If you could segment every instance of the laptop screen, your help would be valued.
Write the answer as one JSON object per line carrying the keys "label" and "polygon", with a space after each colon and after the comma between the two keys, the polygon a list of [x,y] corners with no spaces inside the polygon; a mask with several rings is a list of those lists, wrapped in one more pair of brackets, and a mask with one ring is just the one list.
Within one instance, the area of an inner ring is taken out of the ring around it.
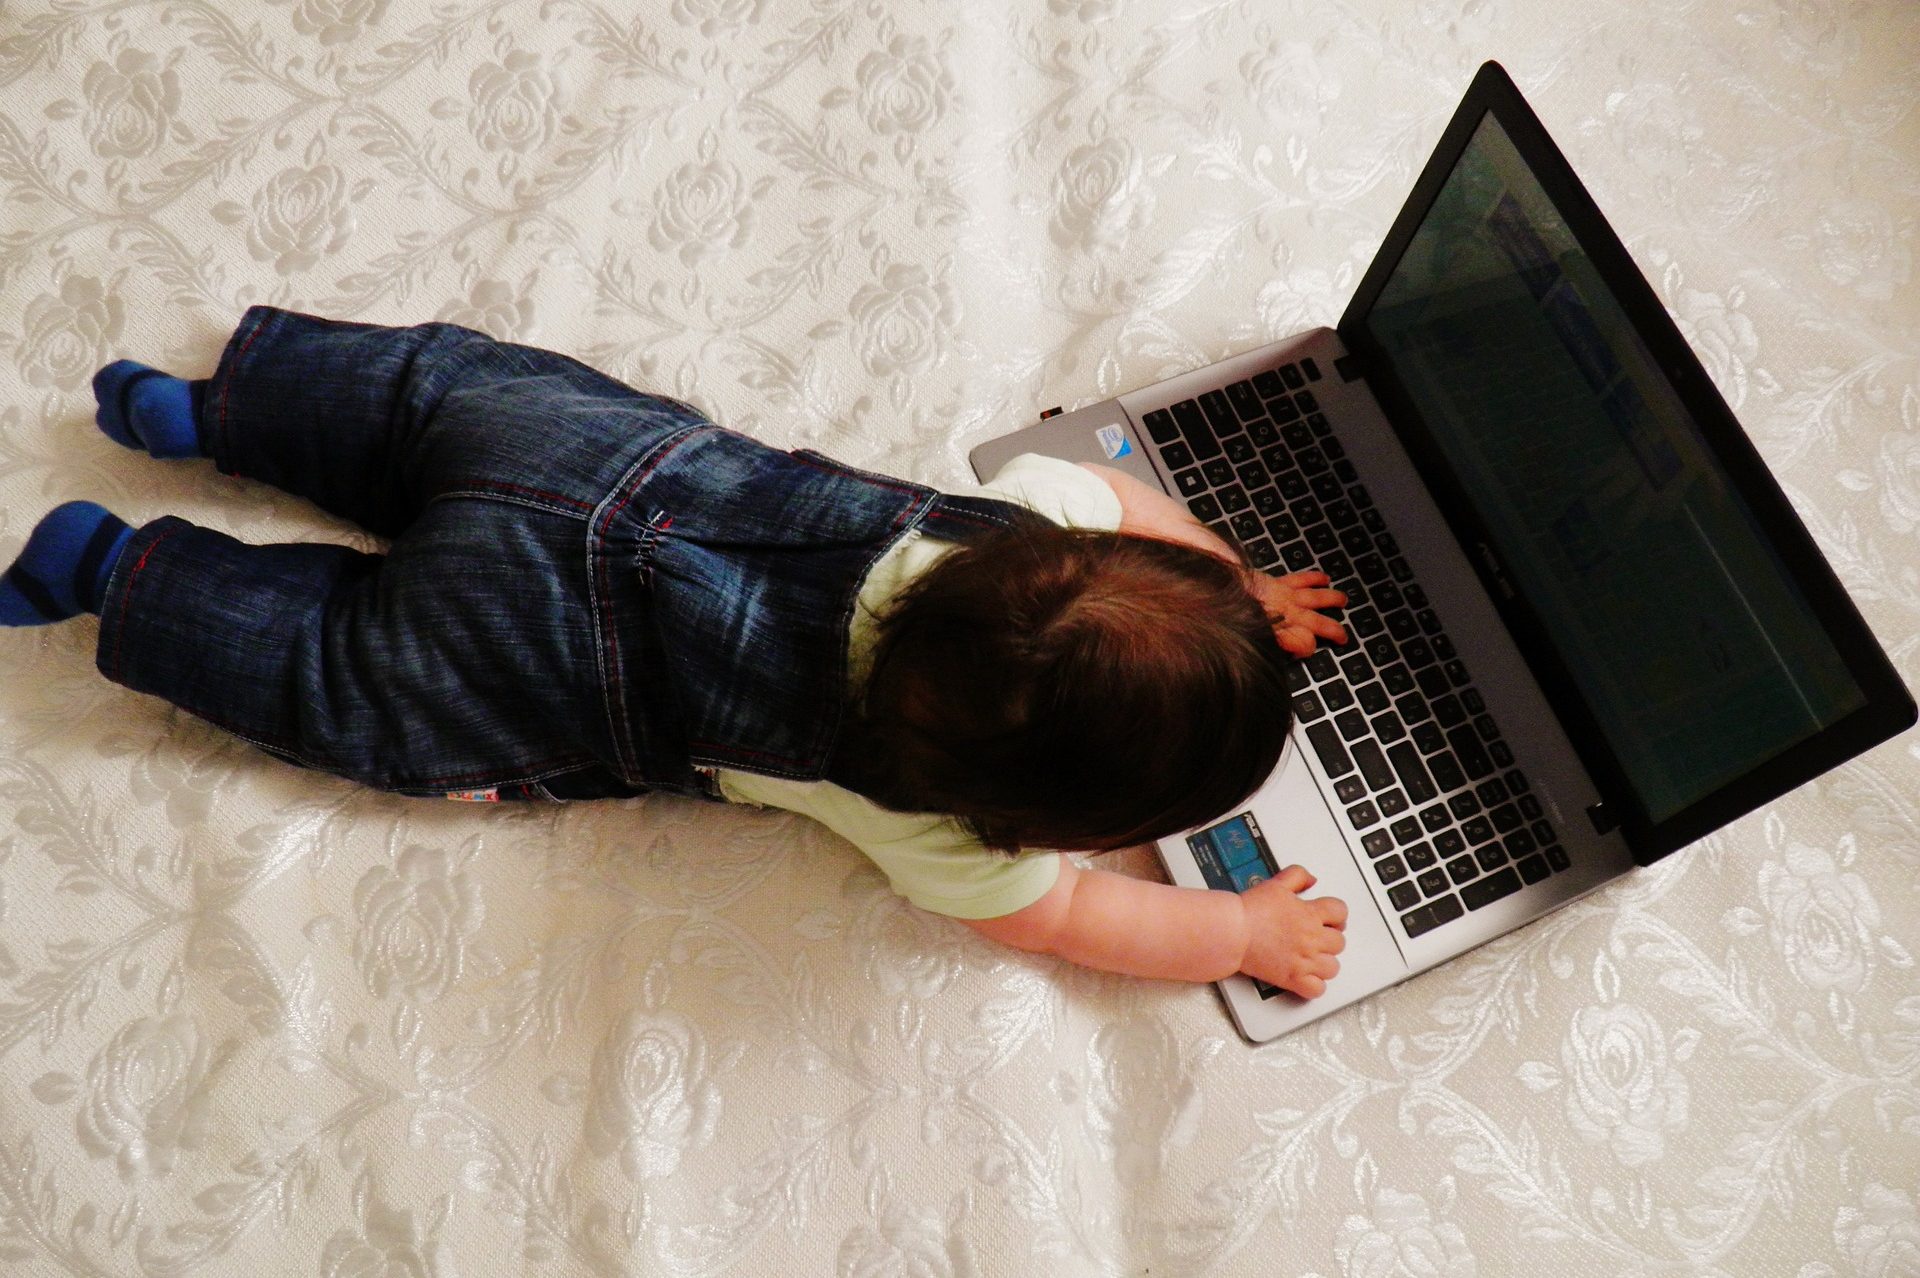
{"label": "laptop screen", "polygon": [[1506,577],[1524,598],[1649,820],[1662,822],[1862,707],[1868,698],[1693,417],[1496,117],[1485,115],[1360,325],[1391,366],[1458,498],[1466,503]]}

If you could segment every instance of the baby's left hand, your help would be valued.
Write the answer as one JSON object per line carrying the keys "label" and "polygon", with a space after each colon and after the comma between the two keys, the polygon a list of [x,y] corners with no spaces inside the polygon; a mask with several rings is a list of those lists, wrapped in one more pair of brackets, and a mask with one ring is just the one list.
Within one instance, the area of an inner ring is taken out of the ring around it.
{"label": "baby's left hand", "polygon": [[1260,602],[1273,625],[1277,641],[1285,651],[1302,658],[1313,655],[1317,638],[1341,645],[1349,641],[1345,626],[1317,610],[1344,607],[1349,599],[1344,592],[1327,588],[1330,579],[1324,572],[1309,570],[1276,577],[1262,573],[1249,573],[1251,591]]}

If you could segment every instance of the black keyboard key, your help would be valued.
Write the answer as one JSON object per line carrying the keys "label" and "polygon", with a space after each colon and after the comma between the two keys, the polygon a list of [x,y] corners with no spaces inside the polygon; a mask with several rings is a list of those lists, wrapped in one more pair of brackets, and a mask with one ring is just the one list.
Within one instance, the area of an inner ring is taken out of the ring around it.
{"label": "black keyboard key", "polygon": [[1466,783],[1466,776],[1453,756],[1450,752],[1441,752],[1430,756],[1427,762],[1436,783],[1443,792],[1455,790]]}
{"label": "black keyboard key", "polygon": [[1431,713],[1425,700],[1418,691],[1411,691],[1395,700],[1395,708],[1403,720],[1410,725],[1420,723],[1430,718]]}
{"label": "black keyboard key", "polygon": [[1460,894],[1468,909],[1478,909],[1519,890],[1523,884],[1513,868],[1500,870],[1462,888]]}
{"label": "black keyboard key", "polygon": [[1542,856],[1534,856],[1519,862],[1518,869],[1521,876],[1528,884],[1537,883],[1548,877],[1551,872],[1548,862]]}
{"label": "black keyboard key", "polygon": [[1528,829],[1519,829],[1509,835],[1504,842],[1505,851],[1517,860],[1538,850],[1539,844]]}
{"label": "black keyboard key", "polygon": [[1350,607],[1346,614],[1346,625],[1350,632],[1363,639],[1381,632],[1382,622],[1377,612],[1370,606],[1364,607]]}
{"label": "black keyboard key", "polygon": [[1419,890],[1414,883],[1402,882],[1391,888],[1388,894],[1390,902],[1396,910],[1404,910],[1417,904],[1420,898]]}
{"label": "black keyboard key", "polygon": [[1233,482],[1234,478],[1233,464],[1223,457],[1216,457],[1205,462],[1202,466],[1202,471],[1211,486],[1216,488]]}
{"label": "black keyboard key", "polygon": [[1479,784],[1473,791],[1482,804],[1490,807],[1505,802],[1509,796],[1507,788],[1501,778],[1493,777]]}
{"label": "black keyboard key", "polygon": [[1380,811],[1384,817],[1392,817],[1406,811],[1410,805],[1404,793],[1396,789],[1387,791],[1378,797],[1377,802]]}
{"label": "black keyboard key", "polygon": [[1158,444],[1165,445],[1180,439],[1180,430],[1169,411],[1162,409],[1148,412],[1144,418],[1144,424],[1152,440]]}
{"label": "black keyboard key", "polygon": [[1552,869],[1556,871],[1564,871],[1569,868],[1570,862],[1568,855],[1559,844],[1551,844],[1545,850],[1545,854]]}
{"label": "black keyboard key", "polygon": [[1463,915],[1465,911],[1456,898],[1449,896],[1401,915],[1402,926],[1409,938],[1415,938]]}
{"label": "black keyboard key", "polygon": [[[1277,488],[1269,484],[1252,492],[1251,497],[1254,512],[1261,520],[1269,520],[1284,513],[1284,502]],[[1295,533],[1289,531],[1282,540],[1290,540]]]}
{"label": "black keyboard key", "polygon": [[1353,741],[1367,735],[1368,730],[1365,716],[1361,710],[1355,709],[1338,714],[1334,721],[1339,730],[1340,737],[1347,741]]}
{"label": "black keyboard key", "polygon": [[1428,833],[1437,833],[1452,824],[1453,819],[1444,804],[1433,804],[1421,810],[1418,815],[1423,826]]}
{"label": "black keyboard key", "polygon": [[1503,834],[1510,833],[1520,828],[1524,823],[1516,805],[1507,804],[1494,809],[1490,815],[1495,828]]}
{"label": "black keyboard key", "polygon": [[1237,432],[1242,429],[1239,419],[1225,393],[1218,390],[1204,392],[1200,397],[1200,405],[1217,435],[1223,436]]}
{"label": "black keyboard key", "polygon": [[[1395,555],[1388,560],[1388,569],[1395,582],[1409,582],[1414,578],[1414,574],[1408,561],[1403,557]],[[1391,553],[1389,548],[1390,536],[1383,533],[1378,540],[1382,553]]]}
{"label": "black keyboard key", "polygon": [[1250,422],[1246,433],[1258,449],[1267,449],[1279,441],[1278,428],[1263,416],[1258,419]]}
{"label": "black keyboard key", "polygon": [[1322,375],[1316,363],[1311,357],[1301,359],[1300,364],[1306,378],[1310,382],[1320,380]]}
{"label": "black keyboard key", "polygon": [[1476,850],[1475,858],[1484,871],[1492,872],[1508,860],[1509,852],[1499,843],[1489,843]]}
{"label": "black keyboard key", "polygon": [[1356,774],[1343,777],[1335,782],[1336,794],[1342,804],[1351,804],[1365,797],[1367,792],[1364,780]]}
{"label": "black keyboard key", "polygon": [[1505,774],[1503,778],[1509,792],[1514,795],[1520,795],[1530,790],[1530,783],[1524,773],[1518,769],[1513,769]]}
{"label": "black keyboard key", "polygon": [[1444,628],[1435,610],[1431,608],[1419,609],[1416,614],[1416,618],[1423,633],[1430,636],[1438,634]]}
{"label": "black keyboard key", "polygon": [[1443,669],[1453,687],[1461,687],[1469,683],[1471,678],[1463,662],[1446,658],[1435,645],[1436,655],[1441,657],[1445,664]]}
{"label": "black keyboard key", "polygon": [[1445,747],[1445,736],[1438,724],[1428,720],[1423,720],[1412,727],[1412,739],[1423,755],[1430,755]]}
{"label": "black keyboard key", "polygon": [[1283,677],[1291,694],[1306,691],[1311,685],[1311,676],[1302,664],[1295,662],[1283,666]]}
{"label": "black keyboard key", "polygon": [[1445,695],[1450,688],[1443,670],[1435,666],[1429,665],[1415,673],[1416,682],[1423,694],[1430,699]]}
{"label": "black keyboard key", "polygon": [[1550,822],[1543,819],[1533,822],[1529,828],[1538,843],[1544,846],[1552,843],[1557,839]]}
{"label": "black keyboard key", "polygon": [[1324,716],[1326,711],[1318,697],[1311,692],[1307,692],[1293,698],[1293,710],[1296,717],[1301,723],[1309,723]]}
{"label": "black keyboard key", "polygon": [[1304,668],[1314,681],[1319,682],[1335,678],[1339,674],[1333,653],[1321,648],[1303,662]]}
{"label": "black keyboard key", "polygon": [[1389,856],[1375,864],[1376,875],[1383,885],[1390,885],[1408,876],[1408,869],[1398,856]]}
{"label": "black keyboard key", "polygon": [[1290,502],[1290,509],[1297,520],[1303,525],[1311,525],[1321,522],[1322,512],[1317,500],[1309,496]]}
{"label": "black keyboard key", "polygon": [[1265,570],[1279,562],[1280,557],[1270,541],[1260,538],[1243,544],[1250,561],[1256,569]]}
{"label": "black keyboard key", "polygon": [[1436,659],[1428,642],[1424,637],[1415,637],[1404,644],[1403,651],[1409,666],[1417,670],[1431,665]]}
{"label": "black keyboard key", "polygon": [[1510,749],[1504,741],[1495,741],[1489,745],[1489,752],[1497,766],[1503,768],[1510,767],[1515,760]]}
{"label": "black keyboard key", "polygon": [[1445,868],[1453,883],[1457,885],[1469,882],[1480,874],[1479,868],[1472,857],[1463,856],[1446,864]]}
{"label": "black keyboard key", "polygon": [[1483,714],[1473,720],[1475,729],[1480,735],[1483,741],[1491,742],[1500,736],[1499,730],[1492,716]]}
{"label": "black keyboard key", "polygon": [[1416,880],[1424,895],[1433,897],[1450,890],[1450,882],[1443,870],[1436,868],[1423,872]]}
{"label": "black keyboard key", "polygon": [[1404,817],[1393,822],[1389,829],[1397,844],[1404,845],[1417,841],[1421,836],[1421,824],[1415,817]]}
{"label": "black keyboard key", "polygon": [[1354,703],[1354,695],[1348,686],[1343,683],[1334,682],[1325,685],[1320,691],[1322,699],[1330,711],[1341,711]]}
{"label": "black keyboard key", "polygon": [[[1318,437],[1324,438],[1330,436],[1332,428],[1323,414],[1316,412],[1311,412],[1306,420],[1313,433]],[[1340,477],[1343,483],[1351,484],[1355,481],[1356,476],[1350,463],[1344,461],[1335,465],[1335,471]]]}
{"label": "black keyboard key", "polygon": [[1363,846],[1370,857],[1378,857],[1393,849],[1393,842],[1386,831],[1374,830],[1365,835],[1362,840]]}
{"label": "black keyboard key", "polygon": [[1430,868],[1437,862],[1435,848],[1425,842],[1408,848],[1401,854],[1412,871],[1417,872]]}
{"label": "black keyboard key", "polygon": [[1311,413],[1318,411],[1319,407],[1317,400],[1311,391],[1303,390],[1296,386],[1295,401],[1303,411]]}
{"label": "black keyboard key", "polygon": [[1323,556],[1336,550],[1339,544],[1336,534],[1330,526],[1322,524],[1309,529],[1307,535],[1307,542],[1316,554]]}
{"label": "black keyboard key", "polygon": [[1305,385],[1305,379],[1296,364],[1289,363],[1279,367],[1277,371],[1288,390],[1298,390]]}
{"label": "black keyboard key", "polygon": [[1406,729],[1396,714],[1390,710],[1370,720],[1375,738],[1384,744],[1399,741],[1406,736]]}
{"label": "black keyboard key", "polygon": [[1467,841],[1476,846],[1492,841],[1496,836],[1491,822],[1485,816],[1470,819],[1461,826],[1461,832]]}
{"label": "black keyboard key", "polygon": [[1174,477],[1181,496],[1192,497],[1204,492],[1208,486],[1203,474],[1196,468],[1178,471]]}
{"label": "black keyboard key", "polygon": [[1257,452],[1254,442],[1246,434],[1238,434],[1227,437],[1223,431],[1222,443],[1227,461],[1237,467],[1248,465],[1259,465],[1255,459]]}
{"label": "black keyboard key", "polygon": [[1372,665],[1362,652],[1352,652],[1339,659],[1342,673],[1348,682],[1357,685],[1370,681],[1374,674]]}
{"label": "black keyboard key", "polygon": [[1243,511],[1230,518],[1229,525],[1236,539],[1243,544],[1261,536],[1263,532],[1263,528],[1257,515],[1250,511]]}
{"label": "black keyboard key", "polygon": [[1392,786],[1395,782],[1395,775],[1379,745],[1369,740],[1360,740],[1352,745],[1352,757],[1371,788],[1377,791]]}
{"label": "black keyboard key", "polygon": [[1362,802],[1347,808],[1348,821],[1357,829],[1364,829],[1376,824],[1381,820],[1380,814],[1372,802]]}
{"label": "black keyboard key", "polygon": [[1290,515],[1282,513],[1266,518],[1265,525],[1268,533],[1276,543],[1288,543],[1298,538],[1298,527]]}
{"label": "black keyboard key", "polygon": [[1467,689],[1460,694],[1462,703],[1470,715],[1477,715],[1485,712],[1485,703],[1477,689]]}
{"label": "black keyboard key", "polygon": [[1199,405],[1194,400],[1186,400],[1173,405],[1171,410],[1182,436],[1192,450],[1195,458],[1203,460],[1219,456],[1222,450],[1218,440]]}
{"label": "black keyboard key", "polygon": [[1381,633],[1364,642],[1363,649],[1371,660],[1378,666],[1384,666],[1394,663],[1398,658],[1398,652],[1390,635]]}
{"label": "black keyboard key", "polygon": [[1450,858],[1465,849],[1466,843],[1464,835],[1458,829],[1445,831],[1435,837],[1433,841],[1434,847],[1440,856]]}
{"label": "black keyboard key", "polygon": [[1313,553],[1304,542],[1294,541],[1282,549],[1282,557],[1290,571],[1304,571],[1313,564]]}
{"label": "black keyboard key", "polygon": [[1204,523],[1209,523],[1219,519],[1222,513],[1219,503],[1212,494],[1203,494],[1188,500],[1187,504],[1196,519]]}
{"label": "black keyboard key", "polygon": [[1390,695],[1398,698],[1411,691],[1414,685],[1413,676],[1404,665],[1396,664],[1381,671],[1381,677],[1383,684]]}
{"label": "black keyboard key", "polygon": [[1398,641],[1404,644],[1418,636],[1420,631],[1411,611],[1401,608],[1386,615],[1385,622],[1388,631]]}
{"label": "black keyboard key", "polygon": [[1354,565],[1356,573],[1368,584],[1374,584],[1386,580],[1388,575],[1385,564],[1378,554],[1369,554],[1356,557]]}
{"label": "black keyboard key", "polygon": [[1230,514],[1247,510],[1250,506],[1250,500],[1243,489],[1237,484],[1228,484],[1220,489],[1216,494],[1223,512]]}
{"label": "black keyboard key", "polygon": [[1453,796],[1448,802],[1453,815],[1460,820],[1470,819],[1481,810],[1481,806],[1473,792],[1463,792]]}
{"label": "black keyboard key", "polygon": [[1417,751],[1409,742],[1399,742],[1388,747],[1387,754],[1396,774],[1409,795],[1416,803],[1424,804],[1437,797],[1439,792]]}
{"label": "black keyboard key", "polygon": [[1522,815],[1531,821],[1540,819],[1543,815],[1543,808],[1539,798],[1535,795],[1530,793],[1522,795],[1518,801]]}
{"label": "black keyboard key", "polygon": [[1329,778],[1338,778],[1354,770],[1354,764],[1341,740],[1341,736],[1331,723],[1323,721],[1308,726],[1305,733]]}
{"label": "black keyboard key", "polygon": [[1340,544],[1347,553],[1353,555],[1365,554],[1370,550],[1372,543],[1364,530],[1358,527],[1346,527],[1340,534]]}
{"label": "black keyboard key", "polygon": [[1276,373],[1272,371],[1262,371],[1254,376],[1251,380],[1253,388],[1263,397],[1273,398],[1285,394],[1285,388]]}
{"label": "black keyboard key", "polygon": [[1479,736],[1470,725],[1463,725],[1448,731],[1448,740],[1458,761],[1469,779],[1477,780],[1491,774],[1495,769],[1492,761],[1481,744]]}

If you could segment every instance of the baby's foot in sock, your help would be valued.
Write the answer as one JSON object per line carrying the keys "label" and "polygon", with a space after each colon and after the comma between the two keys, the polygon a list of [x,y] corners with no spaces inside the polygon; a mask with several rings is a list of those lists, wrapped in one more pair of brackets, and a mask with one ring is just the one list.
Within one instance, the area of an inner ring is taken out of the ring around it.
{"label": "baby's foot in sock", "polygon": [[18,558],[0,578],[0,625],[17,626],[41,625],[71,617],[82,611],[97,612],[101,606],[109,576],[132,533],[131,527],[97,504],[77,501],[58,506],[38,523]]}
{"label": "baby's foot in sock", "polygon": [[93,387],[98,407],[96,422],[107,436],[128,447],[143,448],[158,459],[202,456],[197,423],[200,391],[205,382],[189,382],[131,360],[119,360],[100,369],[94,376]]}

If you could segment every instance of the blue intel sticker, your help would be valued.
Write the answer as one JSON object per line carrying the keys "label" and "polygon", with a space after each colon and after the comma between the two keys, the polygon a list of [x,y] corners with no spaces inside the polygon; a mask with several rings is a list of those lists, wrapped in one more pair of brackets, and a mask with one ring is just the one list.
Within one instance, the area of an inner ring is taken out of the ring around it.
{"label": "blue intel sticker", "polygon": [[1097,429],[1095,433],[1108,459],[1116,459],[1129,455],[1132,451],[1131,443],[1127,438],[1122,427],[1110,424]]}

